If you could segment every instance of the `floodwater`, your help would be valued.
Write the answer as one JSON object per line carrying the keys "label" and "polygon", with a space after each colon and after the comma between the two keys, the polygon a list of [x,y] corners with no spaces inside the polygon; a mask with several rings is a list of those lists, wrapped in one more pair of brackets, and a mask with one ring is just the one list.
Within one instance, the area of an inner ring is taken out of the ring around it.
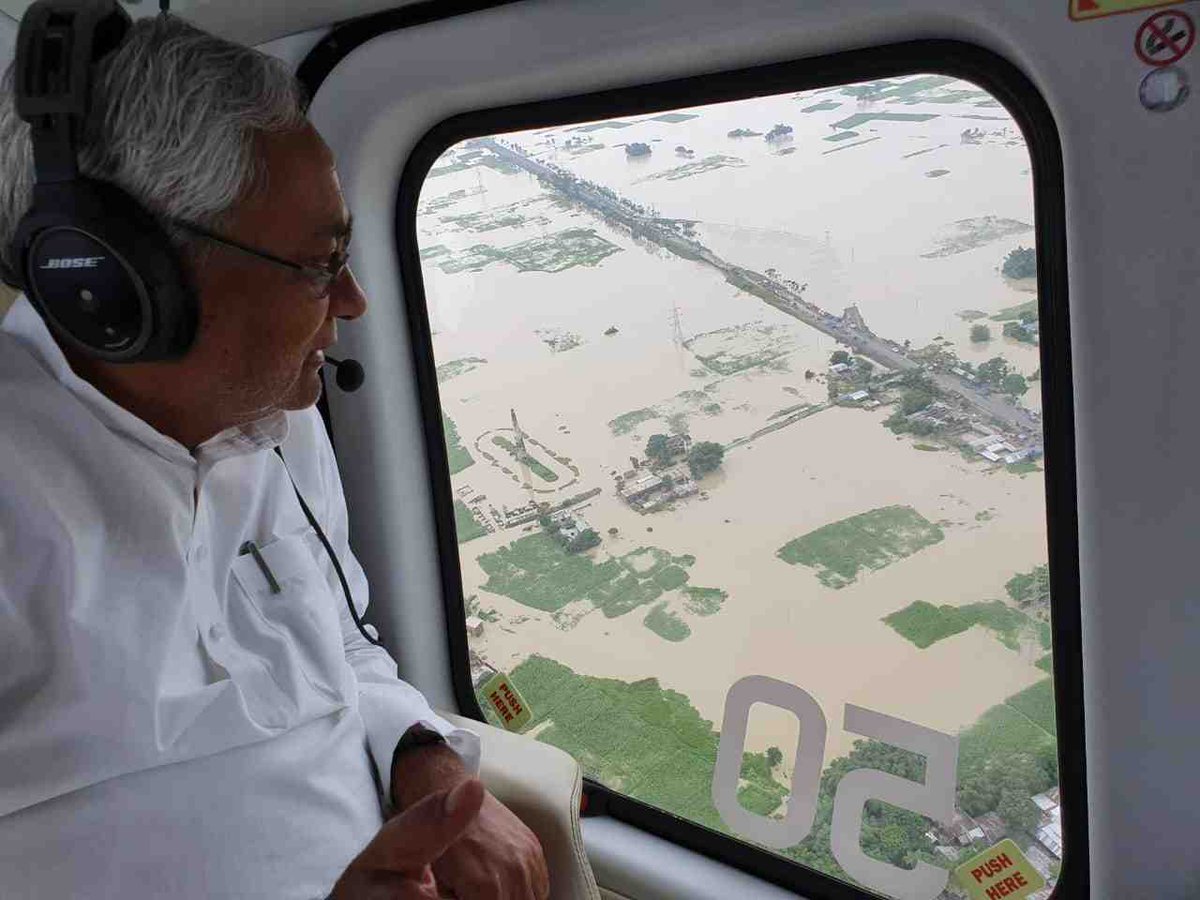
{"label": "floodwater", "polygon": [[[476,463],[453,476],[455,491],[500,509],[602,488],[581,513],[605,541],[589,554],[598,561],[648,545],[696,557],[688,583],[729,592],[717,614],[701,618],[670,602],[692,630],[684,641],[669,642],[642,625],[643,608],[611,620],[594,610],[564,629],[551,616],[487,591],[477,557],[524,536],[521,528],[498,531],[460,546],[465,591],[501,615],[471,646],[493,665],[508,670],[533,652],[549,656],[584,674],[633,680],[650,677],[684,694],[718,728],[728,687],[747,674],[769,675],[801,686],[819,700],[830,726],[825,761],[849,751],[855,737],[841,729],[844,704],[850,702],[953,734],[994,704],[1041,679],[1036,646],[1011,651],[980,626],[919,650],[880,620],[915,601],[955,605],[1005,598],[1005,581],[1047,560],[1041,472],[1018,476],[948,452],[923,450],[881,425],[891,410],[830,408],[729,450],[721,470],[700,482],[705,493],[649,515],[633,511],[616,496],[614,474],[627,470],[651,434],[685,428],[694,439],[730,443],[768,425],[779,410],[828,399],[824,376],[835,341],[726,283],[716,271],[634,240],[587,211],[560,207],[534,178],[477,165],[429,178],[421,201],[449,198],[417,220],[422,249],[447,248],[423,264],[437,363],[473,356],[488,361],[441,384],[442,404]],[[917,103],[862,102],[835,89],[693,109],[685,122],[634,116],[628,125],[507,135],[504,139],[669,217],[693,220],[700,241],[729,262],[807,284],[805,298],[836,314],[853,303],[876,334],[920,347],[940,337],[971,363],[1001,354],[1023,375],[1038,369],[1037,348],[1000,337],[1002,323],[988,320],[994,339],[972,345],[966,309],[991,315],[1036,296],[1002,278],[998,269],[1009,250],[1032,241],[1033,204],[1028,152],[1008,114],[983,94],[933,101],[974,87],[958,82],[933,90]],[[945,540],[836,590],[823,586],[812,569],[784,564],[774,553],[789,540],[846,517],[900,503],[944,527]],[[522,271],[500,260],[477,271],[444,272],[436,263],[475,246],[506,247],[570,228],[590,229],[619,249],[599,262],[554,272]],[[534,492],[481,456],[474,443],[492,430],[510,428],[514,409],[523,431],[581,470],[576,483],[530,481]],[[746,747],[781,746],[789,759],[798,729],[790,715],[755,706]],[[930,257],[962,231],[961,221],[1006,220],[1010,234]],[[858,136],[830,142],[834,124],[862,112],[934,115],[925,121],[874,120],[853,126]],[[724,375],[698,360],[722,350],[775,361]],[[788,143],[726,136],[735,127],[765,132],[778,122],[794,127]],[[672,169],[719,155],[741,161],[687,177],[664,177]],[[514,215],[526,221],[478,231],[448,217]],[[608,423],[636,409],[655,416],[618,435]],[[637,140],[653,147],[649,158],[628,159],[622,145]],[[580,136],[605,145],[582,154],[563,147]],[[571,335],[571,349],[553,349],[545,335]],[[1022,402],[1038,409],[1037,382]]]}

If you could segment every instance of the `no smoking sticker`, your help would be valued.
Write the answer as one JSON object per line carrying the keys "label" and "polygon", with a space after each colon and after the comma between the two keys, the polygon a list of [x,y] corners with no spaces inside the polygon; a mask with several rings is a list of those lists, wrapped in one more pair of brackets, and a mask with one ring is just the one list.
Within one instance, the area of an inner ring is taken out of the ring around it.
{"label": "no smoking sticker", "polygon": [[1135,40],[1135,50],[1139,58],[1148,65],[1159,67],[1171,65],[1182,59],[1193,47],[1196,37],[1195,24],[1190,16],[1180,11],[1166,11],[1150,16],[1138,29]]}
{"label": "no smoking sticker", "polygon": [[960,886],[966,890],[971,900],[1001,900],[1005,898],[1019,900],[1044,887],[1046,883],[1044,877],[1035,869],[1012,839],[1005,839],[989,849],[973,857],[955,870],[955,876]]}

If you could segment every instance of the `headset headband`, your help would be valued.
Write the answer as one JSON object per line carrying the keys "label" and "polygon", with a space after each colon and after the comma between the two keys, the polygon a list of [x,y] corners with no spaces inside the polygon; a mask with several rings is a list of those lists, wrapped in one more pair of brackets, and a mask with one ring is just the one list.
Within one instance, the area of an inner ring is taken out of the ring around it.
{"label": "headset headband", "polygon": [[15,91],[16,110],[19,116],[30,124],[37,182],[43,184],[75,180],[78,176],[76,142],[85,122],[90,100],[93,64],[120,45],[131,25],[131,17],[113,0],[37,0],[23,16],[17,40]]}

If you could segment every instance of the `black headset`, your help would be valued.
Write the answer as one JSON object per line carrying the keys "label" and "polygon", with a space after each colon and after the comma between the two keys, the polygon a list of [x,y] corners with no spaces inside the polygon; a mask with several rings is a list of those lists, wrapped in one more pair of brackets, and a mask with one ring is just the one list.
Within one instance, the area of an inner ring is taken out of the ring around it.
{"label": "black headset", "polygon": [[31,208],[19,223],[8,252],[17,269],[3,266],[4,281],[23,290],[56,334],[77,349],[109,362],[141,362],[179,358],[189,349],[195,337],[198,305],[193,287],[176,248],[157,219],[126,192],[112,184],[80,176],[76,150],[83,133],[90,100],[94,64],[121,45],[133,21],[115,0],[36,0],[23,16],[18,34],[14,84],[17,115],[29,123],[36,175]]}
{"label": "black headset", "polygon": [[[126,192],[113,184],[82,177],[77,168],[77,143],[86,124],[94,64],[121,45],[133,21],[115,0],[36,0],[23,15],[18,36],[14,86],[18,116],[30,124],[36,176],[31,207],[19,224],[9,250],[19,272],[0,262],[4,282],[23,290],[56,334],[79,350],[108,361],[133,363],[182,357],[195,338],[198,302],[191,281],[173,244],[155,217]],[[356,628],[374,646],[382,643],[368,632],[355,606],[340,562],[288,471],[297,499],[333,564]],[[354,391],[363,381],[361,365],[352,360],[328,360],[339,367],[337,381],[344,390]]]}

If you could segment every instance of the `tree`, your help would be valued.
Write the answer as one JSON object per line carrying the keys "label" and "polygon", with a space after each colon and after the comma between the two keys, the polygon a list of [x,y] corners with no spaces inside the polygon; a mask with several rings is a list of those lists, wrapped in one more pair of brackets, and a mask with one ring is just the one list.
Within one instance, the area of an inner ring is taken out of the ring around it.
{"label": "tree", "polygon": [[1034,249],[1019,246],[1008,254],[1002,265],[1002,274],[1009,278],[1018,279],[1036,277],[1036,257]]}
{"label": "tree", "polygon": [[918,388],[905,391],[901,398],[901,412],[906,416],[926,408],[933,402],[934,398],[931,392]]}
{"label": "tree", "polygon": [[608,530],[608,534],[611,536],[615,536],[619,534],[619,529],[616,527],[610,527]]}
{"label": "tree", "polygon": [[865,358],[859,357],[854,360],[854,364],[861,376],[865,378],[869,379],[874,370],[874,364]]}
{"label": "tree", "polygon": [[1010,372],[1009,362],[1001,356],[997,356],[979,365],[977,369],[977,375],[982,382],[995,386],[999,386]]}
{"label": "tree", "polygon": [[850,354],[844,350],[835,350],[831,355],[830,360],[830,365],[847,364],[852,360]]}
{"label": "tree", "polygon": [[980,324],[976,324],[972,326],[970,334],[970,341],[977,343],[982,343],[991,340],[992,335],[990,329],[987,325]]}
{"label": "tree", "polygon": [[1028,384],[1026,379],[1022,375],[1015,373],[1011,373],[1004,377],[1001,384],[1001,391],[1014,397],[1018,397],[1024,394],[1028,389]]}
{"label": "tree", "polygon": [[595,547],[601,543],[601,538],[595,530],[589,528],[581,532],[569,541],[566,546],[566,550],[571,553],[577,553]]}
{"label": "tree", "polygon": [[722,465],[724,454],[724,448],[721,444],[713,442],[699,442],[690,449],[687,457],[689,468],[694,478],[698,479]]}
{"label": "tree", "polygon": [[769,746],[766,751],[766,758],[769,767],[774,768],[781,763],[783,756],[782,751],[776,746]]}
{"label": "tree", "polygon": [[652,463],[656,463],[660,465],[665,465],[670,462],[672,455],[669,448],[669,439],[667,435],[657,433],[651,435],[647,443],[645,450],[645,455]]}

